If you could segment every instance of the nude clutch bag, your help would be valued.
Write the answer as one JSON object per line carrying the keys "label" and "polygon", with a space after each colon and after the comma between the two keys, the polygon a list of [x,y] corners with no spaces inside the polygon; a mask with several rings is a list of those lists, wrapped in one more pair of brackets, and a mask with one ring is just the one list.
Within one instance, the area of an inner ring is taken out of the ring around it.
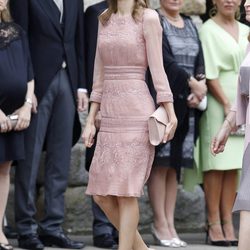
{"label": "nude clutch bag", "polygon": [[167,124],[169,121],[165,108],[163,106],[159,106],[154,113],[150,116],[148,121],[149,135],[149,140],[151,144],[155,146],[159,145],[162,141],[164,136]]}

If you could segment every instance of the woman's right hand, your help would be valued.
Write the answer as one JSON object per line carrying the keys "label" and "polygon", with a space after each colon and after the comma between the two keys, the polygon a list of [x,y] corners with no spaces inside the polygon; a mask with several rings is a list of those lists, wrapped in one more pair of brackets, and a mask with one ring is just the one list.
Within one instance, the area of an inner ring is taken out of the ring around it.
{"label": "woman's right hand", "polygon": [[215,155],[220,153],[223,152],[228,138],[232,129],[230,125],[226,123],[229,121],[225,121],[223,125],[217,135],[212,140],[211,144],[211,148],[210,149],[212,154],[215,156]]}
{"label": "woman's right hand", "polygon": [[96,133],[96,129],[95,125],[91,123],[87,123],[83,132],[82,136],[85,146],[89,148],[94,144],[94,138]]}
{"label": "woman's right hand", "polygon": [[189,87],[191,88],[191,92],[199,99],[200,102],[203,99],[207,92],[207,87],[204,80],[199,81],[197,80],[193,77],[191,77],[189,81]]}
{"label": "woman's right hand", "polygon": [[1,133],[5,133],[11,131],[12,129],[11,121],[10,120],[4,113],[0,108],[0,131]]}

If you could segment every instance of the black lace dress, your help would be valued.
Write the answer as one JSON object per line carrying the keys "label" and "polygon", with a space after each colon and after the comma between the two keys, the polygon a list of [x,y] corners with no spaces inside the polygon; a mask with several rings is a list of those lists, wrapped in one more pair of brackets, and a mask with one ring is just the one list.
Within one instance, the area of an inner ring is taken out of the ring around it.
{"label": "black lace dress", "polygon": [[[7,23],[2,21],[0,24],[0,109],[7,115],[12,114],[17,109],[23,105],[27,89],[27,82],[33,79],[33,75],[32,66],[29,53],[27,38],[23,30],[16,24],[12,22]],[[0,163],[3,162],[13,160],[23,159],[25,155],[24,148],[24,131],[17,132],[13,131],[7,133],[0,133]]]}

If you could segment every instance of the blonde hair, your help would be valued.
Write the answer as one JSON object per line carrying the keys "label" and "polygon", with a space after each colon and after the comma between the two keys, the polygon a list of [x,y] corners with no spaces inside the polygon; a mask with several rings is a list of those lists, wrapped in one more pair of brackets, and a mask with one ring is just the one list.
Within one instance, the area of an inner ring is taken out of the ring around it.
{"label": "blonde hair", "polygon": [[6,8],[0,12],[0,17],[2,21],[7,22],[11,22],[12,20],[12,19],[9,9],[9,4],[7,4]]}
{"label": "blonde hair", "polygon": [[[108,0],[108,2],[109,6],[107,10],[100,15],[99,18],[100,22],[104,25],[108,22],[112,14],[117,12],[117,1],[119,0]],[[138,22],[140,15],[140,10],[143,8],[148,8],[148,4],[147,0],[135,0],[134,8],[133,9],[132,16],[136,22],[137,20]]]}

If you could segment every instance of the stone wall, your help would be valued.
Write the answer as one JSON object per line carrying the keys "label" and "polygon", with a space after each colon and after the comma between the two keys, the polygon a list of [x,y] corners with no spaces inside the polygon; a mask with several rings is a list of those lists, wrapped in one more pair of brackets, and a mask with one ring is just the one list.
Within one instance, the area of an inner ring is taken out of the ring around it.
{"label": "stone wall", "polygon": [[[88,178],[88,174],[85,170],[84,166],[85,158],[85,149],[81,141],[72,149],[71,164],[71,170],[69,176],[69,185],[65,197],[66,204],[65,205],[65,222],[64,227],[67,232],[74,234],[90,233],[92,229],[92,222],[91,199],[85,195],[86,186]],[[175,218],[177,228],[181,231],[194,231],[203,229],[205,220],[204,197],[201,188],[197,186],[194,193],[190,193],[183,190],[181,184],[179,187]],[[145,188],[145,195],[139,200],[140,204],[141,217],[140,220],[140,229],[144,231],[149,231],[149,226],[152,221],[152,211],[149,204],[146,186]],[[38,180],[37,202],[38,214],[38,218],[41,218],[43,213],[43,204],[44,196],[42,167],[40,173]],[[12,183],[11,187],[10,196],[7,210],[7,216],[10,224],[14,225],[14,204],[13,199],[14,187]],[[94,3],[100,2],[100,0],[85,0],[85,8]],[[158,7],[158,0],[151,0],[151,6],[154,8]],[[84,125],[86,114],[81,114],[81,120]],[[42,159],[41,166],[44,164]]]}

